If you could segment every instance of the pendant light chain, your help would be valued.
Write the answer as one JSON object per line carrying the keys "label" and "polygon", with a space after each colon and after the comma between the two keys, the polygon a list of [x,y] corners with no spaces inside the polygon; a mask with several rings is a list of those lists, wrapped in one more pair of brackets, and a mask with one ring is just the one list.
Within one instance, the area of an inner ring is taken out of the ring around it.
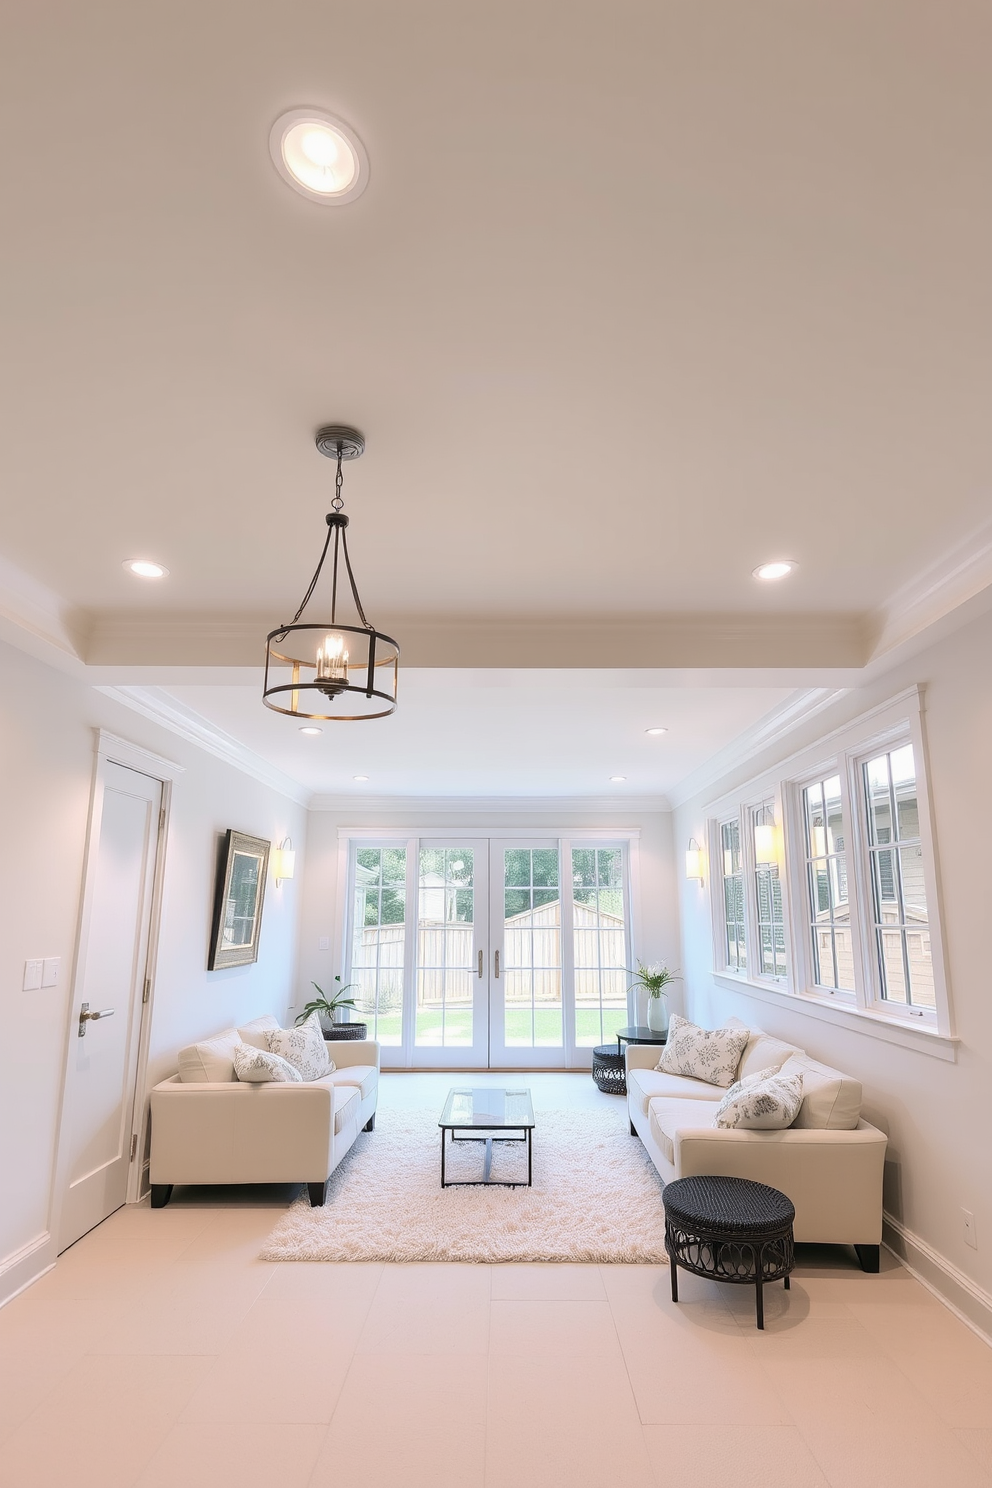
{"label": "pendant light chain", "polygon": [[332,509],[339,512],[343,509],[344,503],[342,492],[343,482],[342,462],[343,458],[343,443],[338,440],[337,449],[337,458],[335,482],[335,495],[331,503]]}

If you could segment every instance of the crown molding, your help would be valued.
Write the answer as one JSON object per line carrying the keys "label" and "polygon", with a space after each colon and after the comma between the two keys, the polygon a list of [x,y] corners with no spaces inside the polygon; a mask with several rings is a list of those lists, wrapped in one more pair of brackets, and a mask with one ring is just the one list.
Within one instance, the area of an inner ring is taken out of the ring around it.
{"label": "crown molding", "polygon": [[231,736],[211,724],[201,716],[154,688],[119,686],[99,686],[95,690],[149,719],[304,807],[310,805],[311,791],[270,764]]}
{"label": "crown molding", "polygon": [[867,623],[867,637],[869,644],[869,661],[876,661],[903,645],[992,586],[992,521],[988,521],[907,582],[870,616]]}
{"label": "crown molding", "polygon": [[388,815],[413,814],[422,818],[426,815],[479,814],[579,814],[584,812],[609,815],[618,819],[634,814],[666,812],[672,808],[664,795],[629,797],[567,797],[405,796],[370,796],[357,794],[353,796],[315,794],[310,798],[309,809],[351,815],[378,814]]}
{"label": "crown molding", "polygon": [[786,738],[804,723],[847,695],[849,688],[816,688],[799,691],[743,732],[670,789],[668,794],[673,809],[681,806],[765,750],[774,746]]}
{"label": "crown molding", "polygon": [[89,617],[86,612],[72,607],[56,593],[0,555],[0,636],[8,642],[46,662],[65,668],[67,663],[82,672],[81,658],[88,632]]}

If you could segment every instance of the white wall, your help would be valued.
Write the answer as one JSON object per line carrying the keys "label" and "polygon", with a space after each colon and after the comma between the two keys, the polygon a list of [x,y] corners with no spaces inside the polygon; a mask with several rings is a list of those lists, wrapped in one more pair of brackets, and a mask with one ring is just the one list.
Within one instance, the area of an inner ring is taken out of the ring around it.
{"label": "white wall", "polygon": [[[992,617],[983,617],[891,672],[884,680],[852,694],[790,738],[789,748],[764,754],[676,811],[676,841],[705,840],[706,805],[908,685],[925,684],[925,716],[953,1020],[961,1042],[951,1064],[815,1018],[787,1001],[770,1004],[718,984],[713,977],[708,895],[681,880],[682,922],[687,994],[692,1016],[711,1026],[733,1013],[807,1049],[813,1055],[858,1077],[865,1087],[865,1116],[890,1134],[885,1193],[886,1210],[923,1244],[912,1246],[911,1259],[963,1309],[988,1329],[992,1316],[992,1152],[989,1098],[992,1091],[992,977],[990,973],[989,847],[992,842],[992,796],[988,784],[992,713]],[[964,1244],[962,1208],[977,1215],[978,1251]]]}
{"label": "white wall", "polygon": [[[306,810],[264,785],[93,690],[10,647],[0,644],[0,814],[3,848],[0,854],[0,1018],[7,1057],[0,1087],[0,1302],[51,1260],[52,1180],[70,1017],[71,976],[81,893],[84,850],[94,762],[95,729],[100,727],[186,767],[174,785],[151,1040],[150,1080],[173,1072],[178,1046],[269,1009],[281,1015],[289,1004],[295,973],[299,884],[267,885],[258,964],[222,972],[206,972],[217,835],[230,826],[277,842],[288,833],[301,848],[306,836]],[[61,956],[63,978],[58,988],[22,993],[23,963],[27,958]]]}
{"label": "white wall", "polygon": [[[455,833],[483,835],[491,828],[543,831],[551,835],[564,831],[640,828],[638,851],[640,889],[639,902],[633,903],[634,953],[646,962],[664,961],[674,968],[681,964],[671,818],[668,812],[622,813],[556,811],[546,802],[535,802],[534,810],[506,812],[432,813],[428,807],[413,809],[409,801],[398,802],[396,811],[311,812],[305,876],[297,1001],[306,1002],[312,980],[327,989],[343,969],[344,955],[341,933],[344,886],[339,883],[339,827],[364,827],[413,833],[428,827],[434,836]],[[677,984],[670,1002],[677,1011],[681,1006],[681,984]],[[319,938],[327,936],[331,947],[325,951],[318,950]]]}

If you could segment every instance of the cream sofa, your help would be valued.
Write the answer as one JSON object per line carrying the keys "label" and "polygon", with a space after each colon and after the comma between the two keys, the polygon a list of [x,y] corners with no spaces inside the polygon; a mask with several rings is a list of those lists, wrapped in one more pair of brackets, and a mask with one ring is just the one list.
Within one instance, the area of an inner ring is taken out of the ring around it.
{"label": "cream sofa", "polygon": [[336,1070],[321,1079],[306,1083],[240,1083],[234,1074],[232,1048],[239,1038],[265,1048],[264,1029],[278,1026],[275,1019],[263,1018],[239,1030],[232,1029],[180,1052],[179,1073],[155,1086],[151,1094],[150,1182],[152,1207],[166,1205],[176,1184],[246,1184],[306,1182],[312,1205],[324,1204],[327,1180],[362,1130],[374,1130],[380,1063],[379,1045],[373,1041],[336,1041],[328,1047]]}
{"label": "cream sofa", "polygon": [[[663,1181],[698,1175],[736,1176],[766,1183],[787,1194],[796,1208],[794,1231],[796,1241],[853,1244],[865,1271],[878,1271],[882,1220],[882,1176],[887,1137],[860,1117],[861,1083],[809,1058],[804,1051],[753,1028],[738,1069],[738,1078],[771,1067],[804,1073],[804,1103],[793,1127],[778,1131],[724,1129],[714,1126],[715,1112],[725,1090],[702,1081],[658,1071],[659,1047],[635,1044],[626,1049],[626,1073],[631,1134],[639,1135]],[[746,1026],[731,1018],[727,1026]]]}

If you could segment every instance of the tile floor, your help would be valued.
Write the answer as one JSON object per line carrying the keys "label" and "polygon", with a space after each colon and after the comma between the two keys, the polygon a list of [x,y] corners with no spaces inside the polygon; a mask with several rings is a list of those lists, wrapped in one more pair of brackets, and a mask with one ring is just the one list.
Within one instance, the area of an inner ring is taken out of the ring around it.
{"label": "tile floor", "polygon": [[[4,1488],[212,1488],[225,1484],[287,1488],[545,1488],[890,1488],[992,1488],[992,1352],[885,1253],[880,1276],[861,1274],[851,1252],[803,1248],[791,1293],[768,1291],[766,1333],[754,1331],[751,1294],[685,1277],[679,1307],[671,1304],[667,1269],[631,1266],[262,1264],[257,1251],[289,1196],[286,1190],[180,1191],[166,1210],[123,1209],[66,1253],[55,1269],[0,1312],[0,1485]],[[528,1075],[538,1109],[608,1103],[586,1076]],[[455,1076],[395,1075],[383,1078],[384,1103],[438,1107]]]}

